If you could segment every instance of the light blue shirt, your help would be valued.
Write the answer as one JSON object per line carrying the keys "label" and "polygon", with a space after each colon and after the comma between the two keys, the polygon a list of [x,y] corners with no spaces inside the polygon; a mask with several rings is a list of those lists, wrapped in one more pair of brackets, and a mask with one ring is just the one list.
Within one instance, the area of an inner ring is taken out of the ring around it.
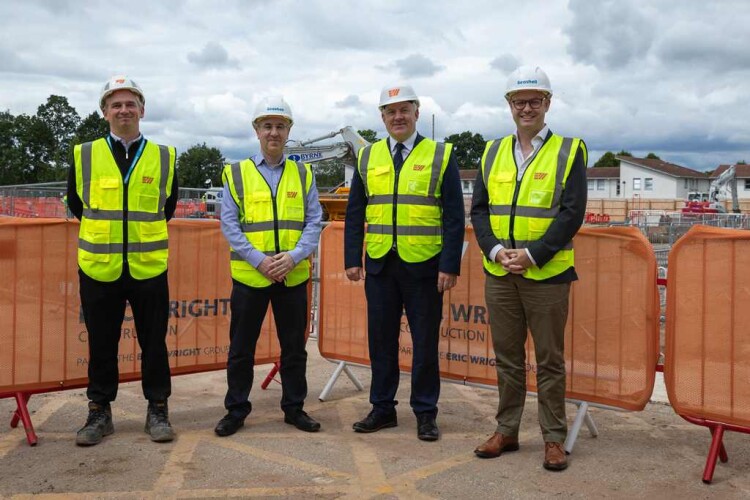
{"label": "light blue shirt", "polygon": [[[239,208],[232,197],[228,187],[226,184],[223,188],[223,195],[221,207],[221,226],[223,234],[234,251],[247,262],[257,269],[266,256],[264,253],[254,248],[241,229],[239,218]],[[314,173],[311,186],[307,194],[307,207],[302,234],[294,249],[288,252],[294,261],[295,265],[308,257],[317,247],[322,226],[322,210],[319,201]],[[278,165],[270,166],[265,160],[261,153],[250,158],[271,188],[274,198],[283,172],[283,166],[286,160],[286,156],[282,156],[282,161]]]}

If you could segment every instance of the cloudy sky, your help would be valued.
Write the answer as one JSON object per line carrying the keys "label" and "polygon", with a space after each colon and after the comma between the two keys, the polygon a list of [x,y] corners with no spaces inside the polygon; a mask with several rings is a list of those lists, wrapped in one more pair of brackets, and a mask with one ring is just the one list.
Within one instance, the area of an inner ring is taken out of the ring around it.
{"label": "cloudy sky", "polygon": [[426,135],[438,138],[468,130],[492,139],[513,132],[512,121],[503,97],[507,75],[520,64],[541,66],[551,78],[555,96],[546,120],[555,132],[582,137],[588,143],[592,164],[604,151],[626,149],[640,157],[653,151],[667,161],[701,170],[750,158],[750,2],[746,0],[473,0],[457,1],[327,0],[166,0],[162,1],[0,0],[0,109],[32,115],[50,94],[64,95],[83,117],[96,109],[99,90],[109,76],[124,72],[143,86],[147,101],[142,130],[151,139],[184,150],[199,142],[218,147],[231,160],[243,158],[259,149],[249,122],[254,105],[264,95],[283,94],[292,106],[296,121],[291,137],[299,140],[316,137],[348,125],[386,134],[376,106],[381,87],[399,82],[411,83],[423,102],[418,130]]}

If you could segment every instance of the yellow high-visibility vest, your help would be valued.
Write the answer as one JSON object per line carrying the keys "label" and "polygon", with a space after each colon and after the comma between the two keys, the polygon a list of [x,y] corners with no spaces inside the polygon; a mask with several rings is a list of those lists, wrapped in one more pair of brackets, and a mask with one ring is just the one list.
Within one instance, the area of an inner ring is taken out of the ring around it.
{"label": "yellow high-visibility vest", "polygon": [[[175,170],[175,148],[149,142],[144,139],[140,153],[134,159],[135,163],[127,177],[127,200],[124,180],[106,139],[102,138],[95,141],[75,146],[74,158],[77,192],[84,206],[79,233],[78,265],[85,274],[98,281],[113,282],[122,275],[124,257],[126,253],[131,277],[138,279],[152,278],[166,271],[168,258],[168,233],[164,209],[168,195],[171,191]],[[127,219],[128,242],[124,242],[124,223]]]}
{"label": "yellow high-visibility vest", "polygon": [[395,224],[395,246],[401,259],[409,263],[423,262],[437,255],[442,250],[442,221],[441,188],[444,175],[452,149],[452,145],[424,139],[417,144],[405,160],[397,177],[387,140],[383,139],[361,150],[358,159],[358,168],[368,198],[366,210],[367,231],[365,238],[367,254],[372,258],[380,258],[394,247],[394,220]]}
{"label": "yellow high-visibility vest", "polygon": [[[239,209],[239,220],[243,232],[254,248],[268,255],[273,255],[294,249],[301,236],[307,210],[307,194],[311,186],[313,177],[310,165],[287,159],[275,196],[252,160],[248,159],[224,167],[223,179]],[[230,264],[232,278],[250,287],[261,288],[269,286],[273,283],[254,267],[239,256],[234,250],[230,248]],[[288,286],[294,286],[302,283],[310,277],[310,267],[308,258],[300,262],[288,273],[284,282]]]}
{"label": "yellow high-visibility vest", "polygon": [[[525,171],[519,185],[513,149],[513,135],[487,143],[481,162],[481,170],[489,200],[489,220],[493,232],[504,248],[525,248],[543,236],[559,212],[562,194],[579,146],[586,148],[579,138],[566,138],[554,134],[543,145]],[[558,275],[574,265],[574,251],[572,241],[565,248],[556,253],[552,259],[541,268],[534,266],[528,268],[522,276],[535,280],[544,280]],[[500,264],[489,260],[483,255],[484,268],[493,275],[500,276],[507,274]]]}

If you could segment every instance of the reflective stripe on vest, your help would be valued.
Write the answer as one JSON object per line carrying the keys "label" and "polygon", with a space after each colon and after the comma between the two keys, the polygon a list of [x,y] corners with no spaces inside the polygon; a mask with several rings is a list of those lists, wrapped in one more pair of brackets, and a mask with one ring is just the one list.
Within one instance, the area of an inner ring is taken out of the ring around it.
{"label": "reflective stripe on vest", "polygon": [[[269,256],[294,249],[301,236],[307,211],[307,195],[312,183],[312,172],[309,165],[287,159],[275,195],[271,192],[271,188],[254,163],[250,159],[224,166],[223,177],[232,197],[239,208],[239,221],[242,232],[255,249]],[[234,250],[230,248],[230,266],[233,279],[252,287],[259,288],[270,286],[273,282],[237,254]],[[305,258],[288,273],[284,282],[288,286],[296,286],[309,278],[310,271],[309,260]]]}
{"label": "reflective stripe on vest", "polygon": [[[79,237],[78,264],[84,273],[97,280],[107,282],[114,281],[122,275],[123,256],[126,252],[130,275],[135,279],[145,279],[154,277],[166,271],[168,256],[168,235],[164,208],[168,195],[171,191],[174,174],[175,154],[174,148],[146,142],[141,156],[132,171],[127,190],[128,199],[124,201],[125,189],[121,172],[105,138],[75,146],[74,153],[77,193],[82,200],[83,208]],[[127,219],[128,243],[124,242],[124,224]]]}
{"label": "reflective stripe on vest", "polygon": [[423,262],[437,255],[442,247],[442,222],[441,183],[453,145],[424,139],[418,143],[406,158],[398,175],[398,185],[392,157],[386,139],[360,150],[358,168],[368,198],[366,210],[367,231],[365,239],[368,256],[379,259],[394,247],[394,217],[396,228],[395,246],[401,259],[407,262]]}
{"label": "reflective stripe on vest", "polygon": [[[565,138],[553,134],[543,145],[526,169],[518,187],[517,170],[513,150],[513,136],[508,136],[500,140],[492,141],[487,144],[482,160],[482,176],[488,191],[490,225],[495,236],[505,248],[525,248],[542,237],[559,212],[563,192],[577,151],[582,142],[576,138]],[[560,274],[575,264],[572,240],[541,268],[533,265],[524,272],[523,277],[535,280],[544,280]],[[484,256],[484,267],[492,274],[499,276],[507,274],[499,263],[491,262]]]}

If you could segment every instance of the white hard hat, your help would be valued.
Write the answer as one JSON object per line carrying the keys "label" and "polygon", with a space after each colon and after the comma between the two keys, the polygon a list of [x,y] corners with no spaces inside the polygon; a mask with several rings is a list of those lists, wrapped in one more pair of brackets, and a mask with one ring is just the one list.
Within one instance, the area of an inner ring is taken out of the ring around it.
{"label": "white hard hat", "polygon": [[129,90],[138,96],[142,106],[145,105],[145,98],[142,90],[136,82],[124,75],[116,75],[109,79],[102,88],[100,95],[100,109],[104,110],[104,105],[107,97],[111,94],[119,90]]}
{"label": "white hard hat", "polygon": [[411,85],[398,85],[396,86],[384,87],[381,92],[379,104],[380,109],[390,104],[394,103],[410,101],[415,103],[418,108],[420,104],[418,98]]}
{"label": "white hard hat", "polygon": [[536,90],[545,92],[551,96],[553,92],[551,86],[550,81],[546,73],[540,67],[526,66],[521,66],[512,72],[508,78],[507,82],[505,95],[506,99],[513,93],[524,90]]}
{"label": "white hard hat", "polygon": [[260,119],[265,117],[276,116],[285,118],[289,121],[290,125],[293,124],[293,117],[291,108],[287,102],[280,96],[269,96],[260,100],[256,106],[253,116],[253,125]]}

